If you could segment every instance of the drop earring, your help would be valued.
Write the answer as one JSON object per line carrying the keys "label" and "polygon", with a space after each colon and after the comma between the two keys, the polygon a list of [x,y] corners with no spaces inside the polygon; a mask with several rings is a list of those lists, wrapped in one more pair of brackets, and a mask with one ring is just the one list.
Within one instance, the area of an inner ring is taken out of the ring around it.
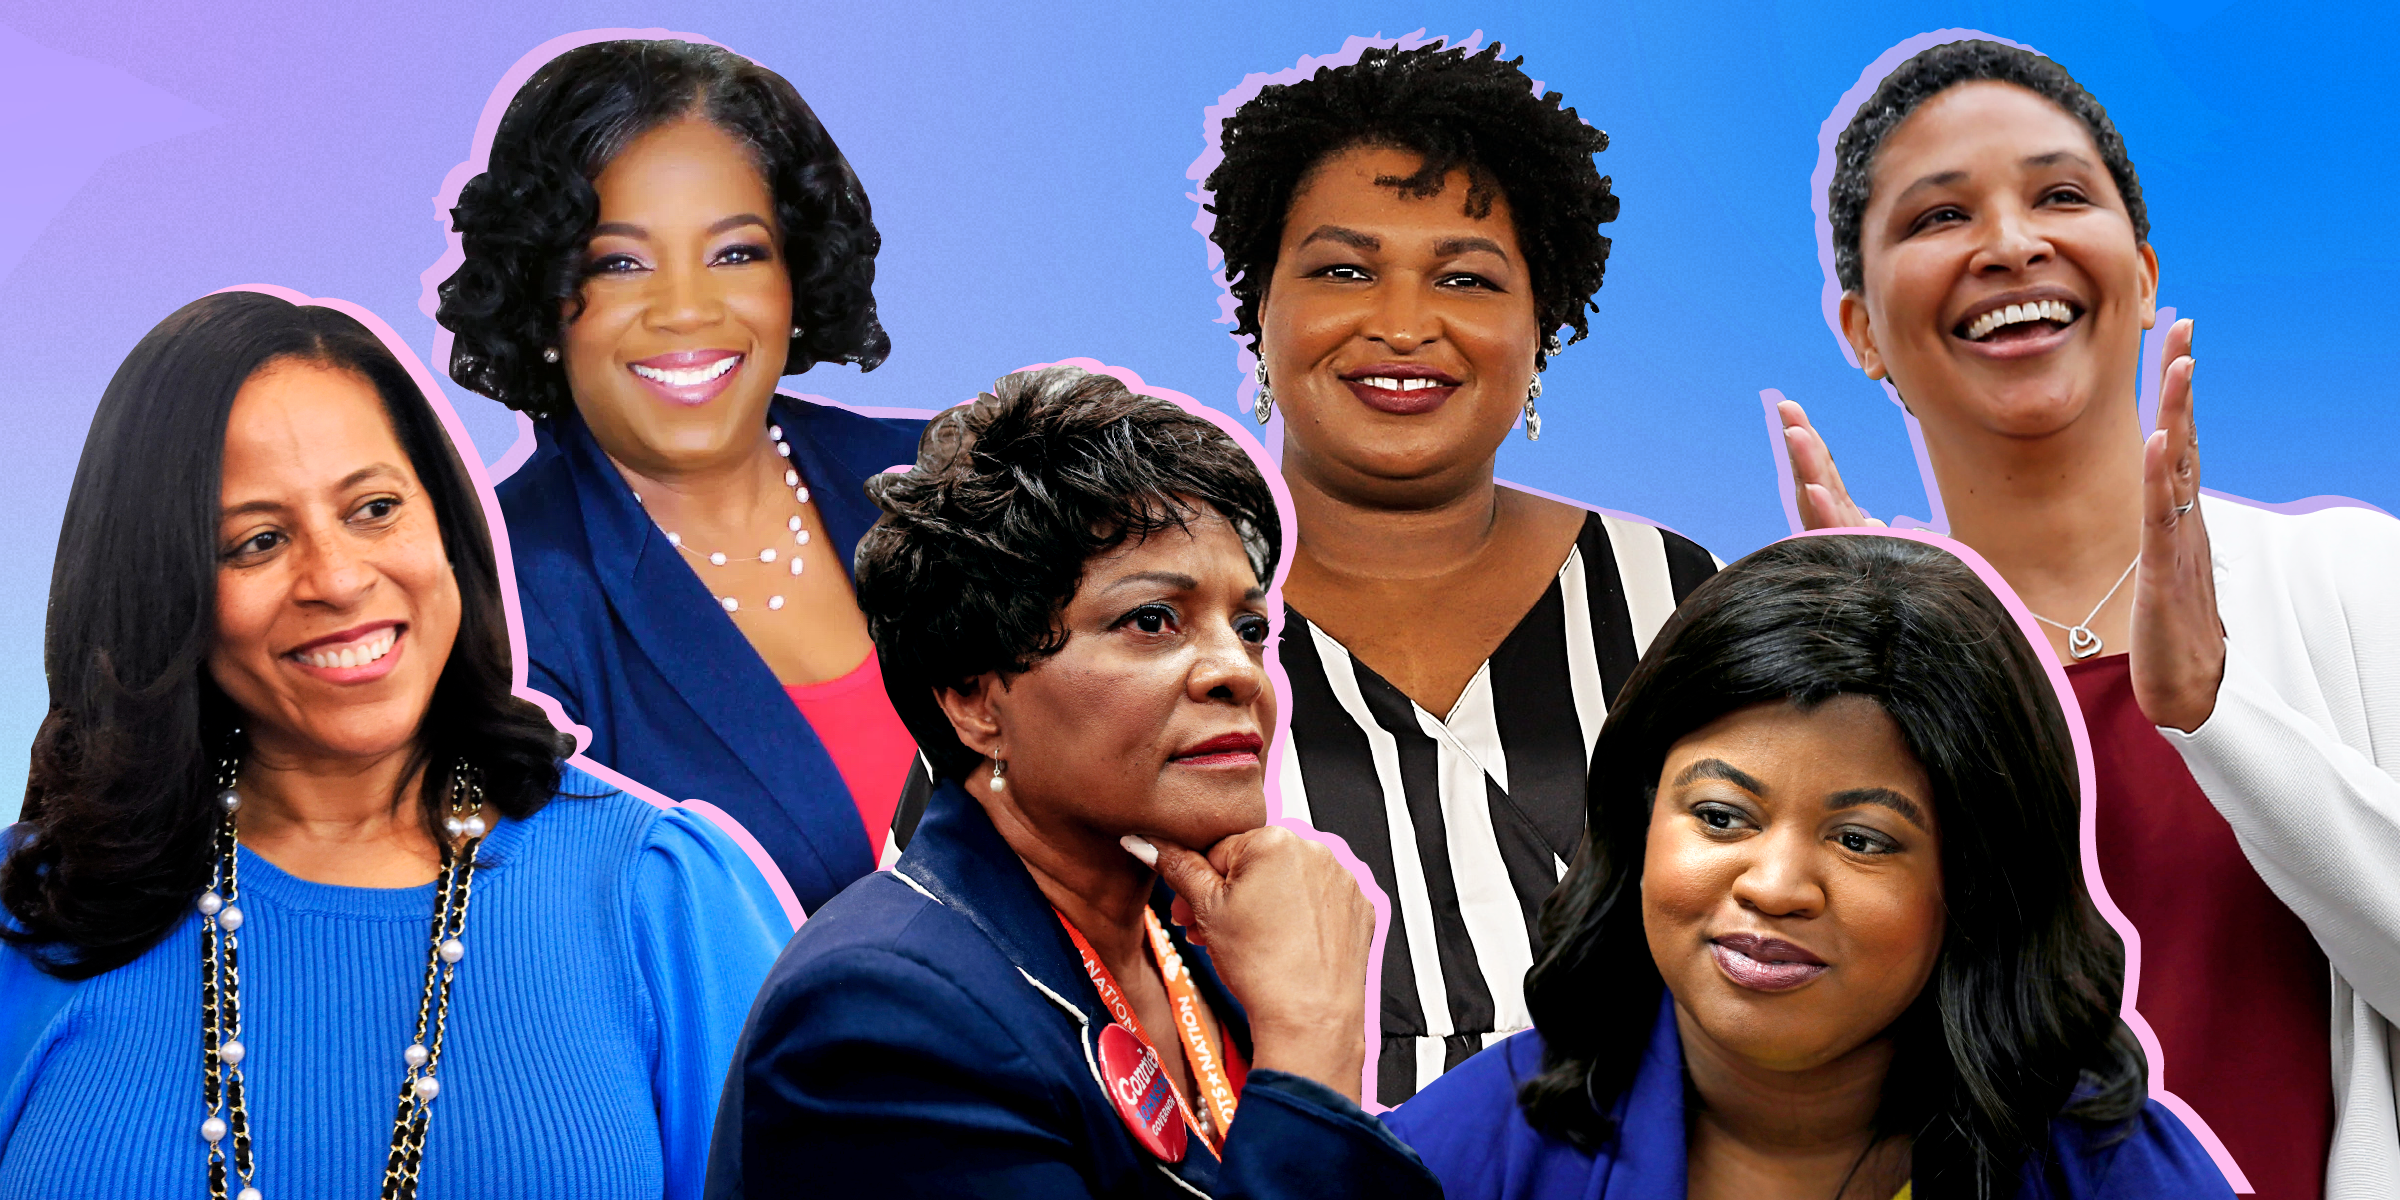
{"label": "drop earring", "polygon": [[1263,426],[1267,424],[1273,415],[1273,396],[1268,383],[1268,377],[1263,358],[1256,359],[1254,373],[1258,386],[1254,407],[1254,417],[1257,423]]}
{"label": "drop earring", "polygon": [[791,338],[795,340],[799,339],[803,334],[803,327],[796,324],[791,328]]}
{"label": "drop earring", "polygon": [[994,755],[991,776],[988,787],[994,793],[1000,793],[1005,791],[1007,787],[1005,776],[1006,764],[998,755]]}
{"label": "drop earring", "polygon": [[1541,420],[1536,407],[1536,401],[1542,393],[1543,387],[1541,379],[1537,373],[1530,383],[1523,406],[1525,432],[1529,441],[1538,441],[1540,434]]}

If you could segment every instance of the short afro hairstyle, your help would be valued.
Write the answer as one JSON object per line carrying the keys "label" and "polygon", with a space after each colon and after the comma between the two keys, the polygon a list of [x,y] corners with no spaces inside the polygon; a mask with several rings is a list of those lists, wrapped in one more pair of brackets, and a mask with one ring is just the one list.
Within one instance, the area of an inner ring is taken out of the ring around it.
{"label": "short afro hairstyle", "polygon": [[2027,50],[1980,39],[1939,44],[1916,54],[1896,68],[1858,110],[1836,143],[1836,163],[1828,194],[1828,211],[1837,280],[1846,292],[1863,292],[1862,230],[1865,211],[1871,198],[1873,161],[1885,139],[1925,102],[1957,85],[1986,81],[2013,84],[2046,98],[2085,126],[2124,202],[2138,243],[2148,243],[2149,225],[2140,183],[2123,141],[2103,107],[2056,62]]}
{"label": "short afro hairstyle", "polygon": [[[1470,179],[1465,211],[1479,218],[1488,214],[1494,194],[1505,196],[1529,270],[1537,321],[1545,335],[1569,326],[1576,341],[1588,334],[1587,310],[1602,281],[1611,243],[1598,227],[1617,218],[1620,202],[1592,160],[1609,145],[1607,134],[1584,123],[1556,92],[1537,95],[1520,58],[1503,60],[1498,44],[1474,54],[1438,42],[1416,49],[1368,48],[1354,64],[1322,68],[1305,82],[1267,86],[1222,123],[1222,160],[1205,181],[1215,222],[1210,235],[1225,256],[1225,276],[1237,303],[1235,337],[1259,338],[1259,313],[1277,260],[1289,206],[1312,172],[1335,154],[1361,146],[1389,147],[1420,155],[1423,164],[1413,176],[1377,180],[1420,199],[1439,193],[1452,170],[1465,169]],[[1546,336],[1536,350],[1536,368],[1546,363],[1553,342]]]}
{"label": "short afro hairstyle", "polygon": [[934,697],[935,689],[963,690],[982,673],[1018,674],[1066,645],[1058,616],[1075,593],[1089,558],[1212,512],[1230,522],[1263,587],[1280,557],[1282,528],[1273,493],[1253,459],[1222,429],[1166,400],[1135,393],[1115,377],[1057,365],[1008,375],[974,401],[938,415],[924,428],[914,469],[874,476],[866,490],[885,515],[863,536],[856,553],[856,596],[878,654],[889,698],[940,778],[964,778],[982,759],[958,739]]}
{"label": "short afro hairstyle", "polygon": [[563,368],[541,357],[560,337],[562,310],[580,311],[584,250],[600,212],[593,181],[634,139],[687,115],[701,115],[747,148],[771,191],[800,335],[791,340],[784,373],[802,373],[818,362],[850,362],[870,371],[889,355],[889,339],[878,320],[872,287],[880,240],[860,181],[804,100],[784,78],[723,48],[669,40],[622,40],[578,46],[540,67],[513,98],[495,133],[486,170],[464,185],[451,215],[464,249],[464,262],[439,288],[438,323],[456,334],[449,373],[461,385],[533,416],[558,416],[572,407]]}

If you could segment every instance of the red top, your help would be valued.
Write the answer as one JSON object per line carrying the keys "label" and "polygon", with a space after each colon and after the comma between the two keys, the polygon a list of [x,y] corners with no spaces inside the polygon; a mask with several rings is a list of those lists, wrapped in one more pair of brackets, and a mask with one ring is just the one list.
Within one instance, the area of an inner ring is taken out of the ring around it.
{"label": "red top", "polygon": [[2097,848],[2107,890],[2141,937],[2137,1008],[2156,1033],[2165,1059],[2151,1071],[2198,1112],[2225,1145],[2262,1200],[2320,1200],[2332,1126],[2329,963],[2306,926],[2269,889],[2240,849],[2232,830],[2193,779],[2178,752],[2140,710],[2132,690],[2127,656],[2116,655],[2067,667],[2090,734],[2095,764]]}
{"label": "red top", "polygon": [[814,684],[784,687],[835,764],[865,825],[871,851],[879,860],[885,848],[899,799],[917,750],[913,739],[891,705],[882,682],[878,657],[871,649],[865,660],[842,677]]}

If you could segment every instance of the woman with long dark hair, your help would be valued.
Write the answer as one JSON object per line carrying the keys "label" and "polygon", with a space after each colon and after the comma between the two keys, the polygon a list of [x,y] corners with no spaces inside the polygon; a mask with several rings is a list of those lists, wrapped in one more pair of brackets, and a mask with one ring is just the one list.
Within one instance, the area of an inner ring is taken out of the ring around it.
{"label": "woman with long dark hair", "polygon": [[[2127,143],[2098,101],[2057,63],[2020,47],[1965,40],[1930,47],[1899,65],[1850,119],[1837,144],[1827,207],[1842,329],[1860,366],[1914,413],[1953,536],[1981,552],[2042,622],[2092,732],[2097,863],[2142,941],[2141,1012],[2159,1037],[2166,1081],[2217,1133],[2258,1195],[2282,1200],[2389,1195],[2400,1177],[2393,1019],[2400,1014],[2400,703],[2400,520],[2354,505],[2290,515],[2202,493],[2193,388],[2193,323],[2181,320],[2163,336],[2156,428],[2145,429],[2138,399],[2144,330],[2155,324],[2162,266]],[[1785,402],[1783,416],[1802,516],[1813,527],[1866,525],[1798,404]]]}
{"label": "woman with long dark hair", "polygon": [[34,744],[27,796],[0,870],[0,1194],[124,1197],[384,1194],[563,1196],[655,1197],[696,1192],[720,1082],[743,1013],[790,924],[730,836],[685,810],[658,810],[559,762],[559,733],[513,690],[506,612],[481,498],[428,400],[384,343],[341,311],[233,291],[197,300],[163,321],[126,358],[99,404],[69,499],[51,589],[45,658],[52,705]]}
{"label": "woman with long dark hair", "polygon": [[701,798],[732,814],[767,850],[807,909],[877,866],[916,750],[888,701],[849,575],[855,544],[876,516],[862,483],[912,456],[921,421],[872,417],[776,395],[778,379],[830,361],[872,369],[890,353],[871,292],[879,240],[862,185],[808,105],[782,77],[723,48],[676,41],[612,41],[569,49],[529,77],[498,124],[485,171],[466,184],[452,213],[465,260],[441,286],[437,319],[456,334],[449,371],[460,384],[534,417],[538,448],[499,488],[520,588],[532,682],[591,731],[591,757],[678,798]]}
{"label": "woman with long dark hair", "polygon": [[2122,946],[2091,905],[2081,876],[2074,752],[2058,701],[2010,614],[1970,568],[1940,548],[1899,537],[1852,535],[1789,539],[1737,562],[1692,594],[1629,679],[1596,750],[1587,832],[1574,866],[1543,909],[1544,956],[1526,982],[1537,1028],[1482,1053],[1387,1118],[1443,1179],[1447,1196],[1529,1199],[1599,1194],[1769,1198],[2229,1196],[2224,1179],[2173,1115],[2146,1097],[2144,1056],[2120,1018]]}
{"label": "woman with long dark hair", "polygon": [[1493,1039],[1528,1025],[1520,982],[1534,955],[1534,915],[1577,845],[1590,748],[1616,690],[1676,603],[1717,566],[1709,553],[1678,534],[1496,483],[1496,455],[1516,424],[1536,438],[1548,404],[1553,438],[1605,436],[1542,390],[1542,371],[1569,344],[1585,337],[1620,202],[1593,161],[1609,140],[1494,46],[1479,52],[1435,45],[1372,49],[1301,82],[1266,87],[1223,122],[1223,159],[1205,183],[1240,336],[1256,354],[1258,421],[1282,413],[1282,469],[1299,524],[1279,658],[1292,683],[1292,742],[1279,783],[1285,811],[1346,839],[1393,901],[1381,986],[1378,1099],[1395,1104]]}

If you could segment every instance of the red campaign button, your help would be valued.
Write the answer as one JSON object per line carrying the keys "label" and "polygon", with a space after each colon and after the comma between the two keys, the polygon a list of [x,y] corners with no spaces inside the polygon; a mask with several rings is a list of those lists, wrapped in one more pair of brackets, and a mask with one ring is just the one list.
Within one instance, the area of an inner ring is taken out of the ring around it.
{"label": "red campaign button", "polygon": [[1178,1162],[1186,1155],[1187,1133],[1178,1105],[1155,1051],[1121,1025],[1113,1022],[1102,1028],[1098,1040],[1098,1056],[1103,1086],[1113,1106],[1143,1147],[1162,1161]]}

